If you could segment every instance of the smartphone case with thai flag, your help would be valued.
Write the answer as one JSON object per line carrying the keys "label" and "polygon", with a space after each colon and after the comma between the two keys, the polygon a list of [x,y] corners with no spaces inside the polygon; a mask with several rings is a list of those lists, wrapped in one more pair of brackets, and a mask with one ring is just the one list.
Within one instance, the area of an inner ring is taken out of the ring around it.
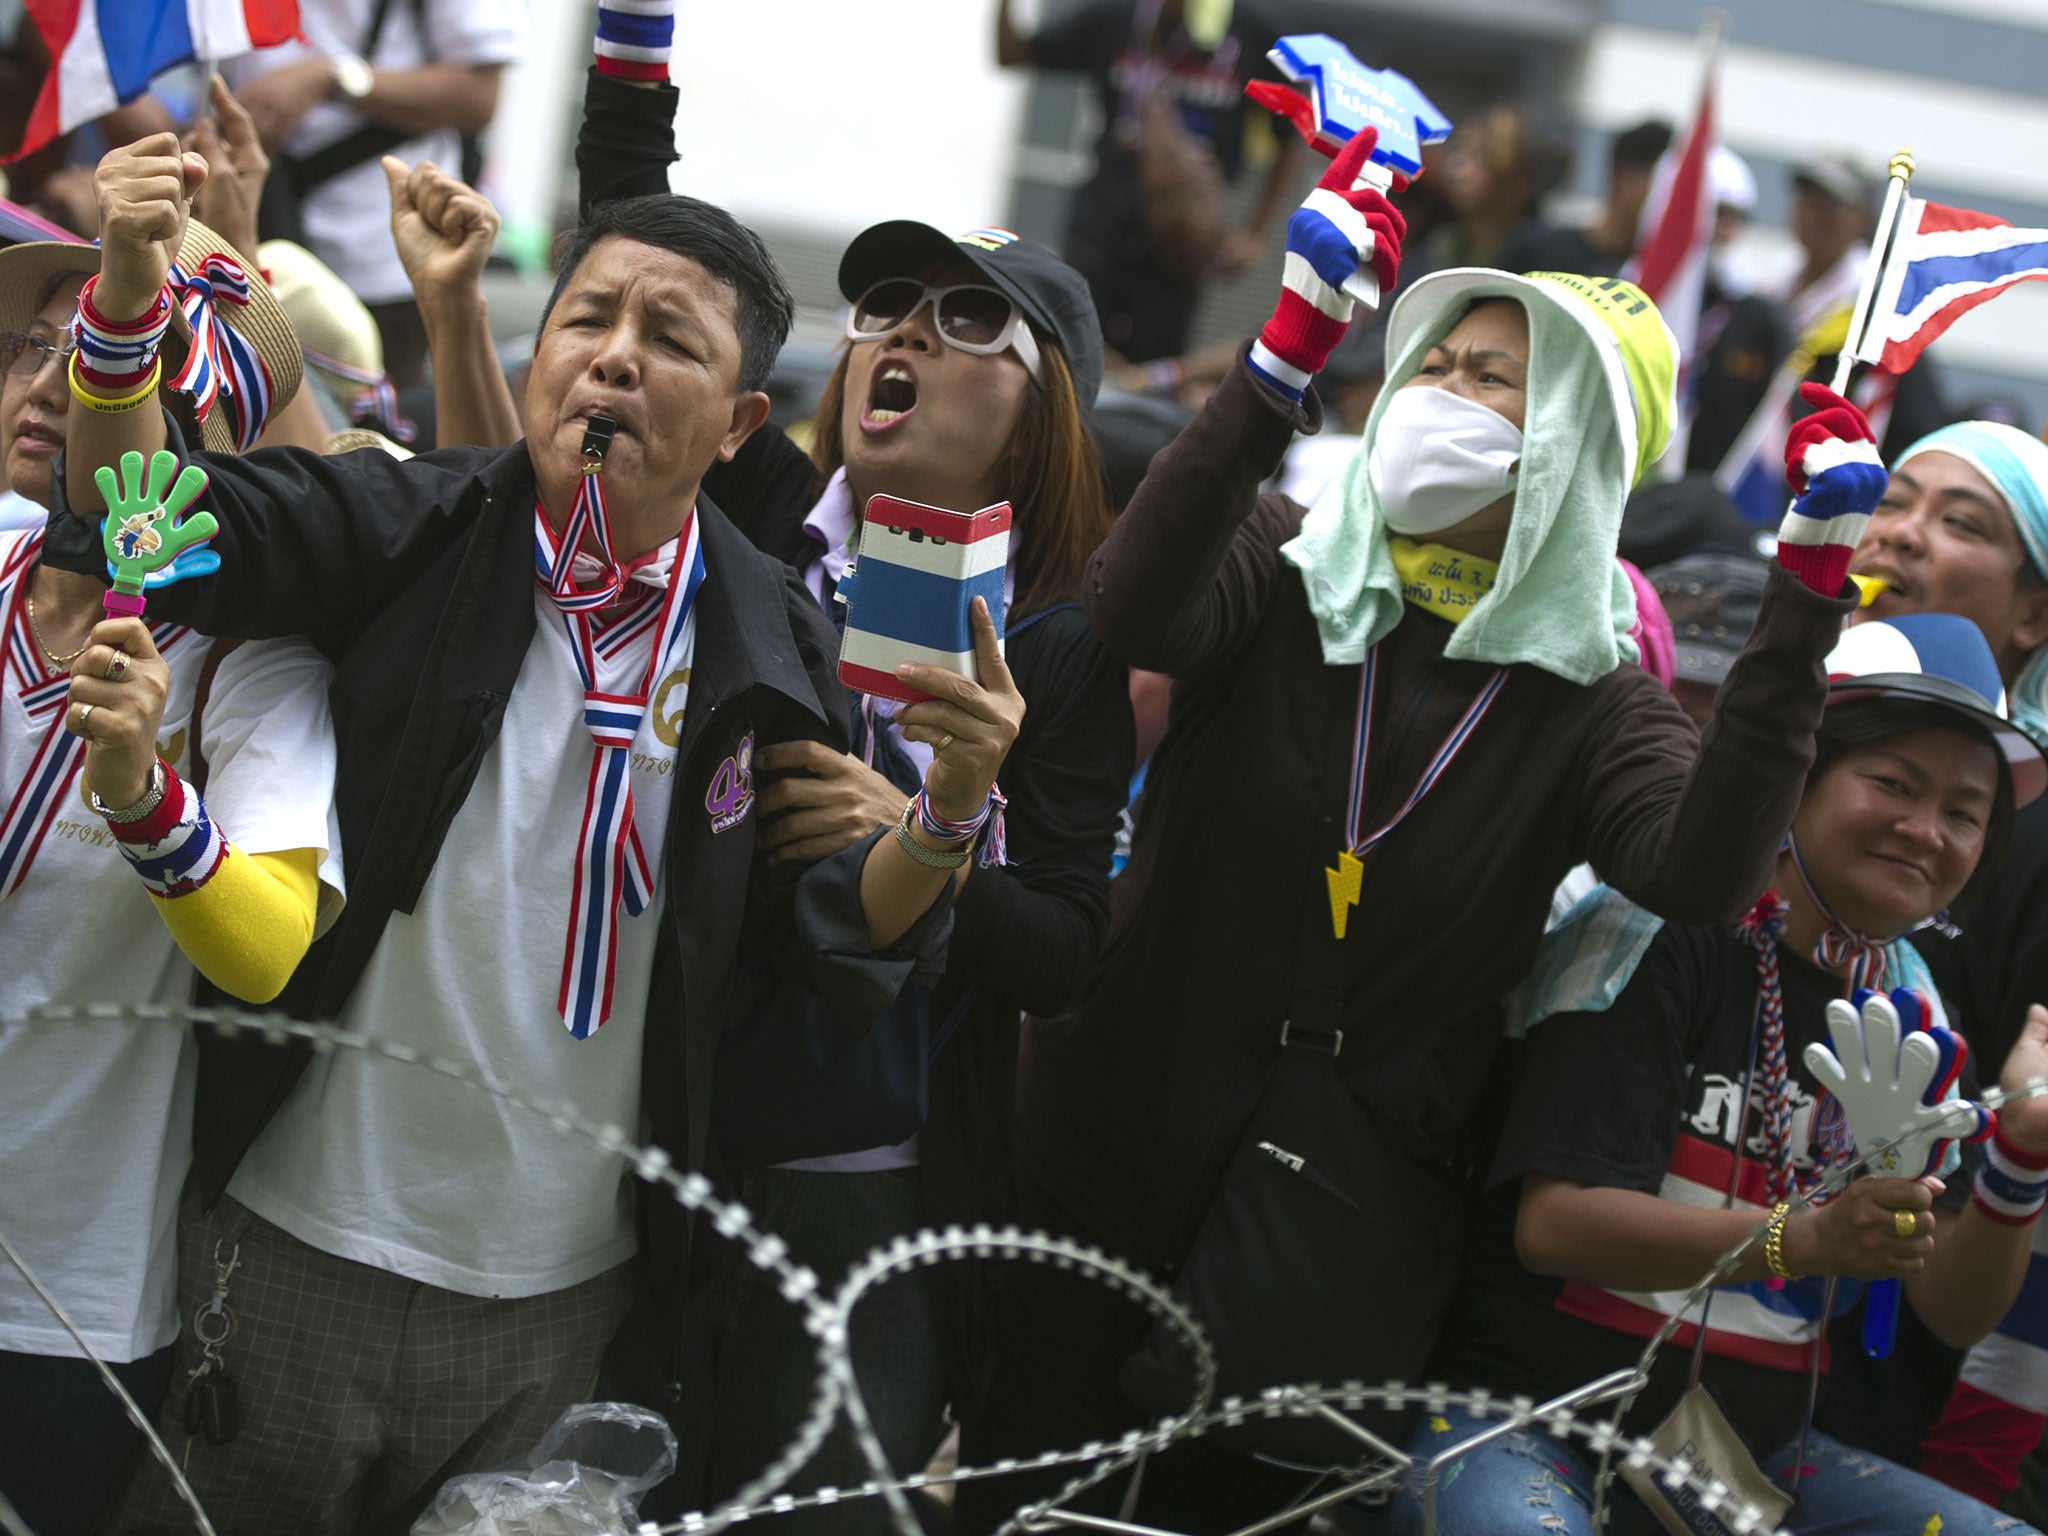
{"label": "smartphone case with thai flag", "polygon": [[905,661],[932,665],[970,677],[977,676],[970,616],[972,598],[983,597],[1001,638],[1012,510],[1007,501],[965,514],[880,494],[870,497],[862,520],[857,557],[837,584],[836,597],[847,609],[838,675],[848,686],[869,694],[905,702],[920,702],[932,695],[904,684],[895,668]]}

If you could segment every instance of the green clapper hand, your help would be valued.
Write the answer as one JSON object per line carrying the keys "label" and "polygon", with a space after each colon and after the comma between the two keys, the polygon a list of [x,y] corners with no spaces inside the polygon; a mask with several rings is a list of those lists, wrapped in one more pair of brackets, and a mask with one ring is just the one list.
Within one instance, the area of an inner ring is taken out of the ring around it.
{"label": "green clapper hand", "polygon": [[202,548],[218,531],[217,519],[203,509],[182,520],[179,515],[207,488],[208,475],[196,466],[186,466],[171,486],[179,461],[173,453],[161,449],[151,457],[145,483],[143,455],[132,451],[122,455],[119,485],[112,467],[97,468],[94,476],[109,510],[103,524],[103,543],[114,584],[102,600],[109,616],[141,616],[145,606],[144,588],[217,571],[220,557]]}

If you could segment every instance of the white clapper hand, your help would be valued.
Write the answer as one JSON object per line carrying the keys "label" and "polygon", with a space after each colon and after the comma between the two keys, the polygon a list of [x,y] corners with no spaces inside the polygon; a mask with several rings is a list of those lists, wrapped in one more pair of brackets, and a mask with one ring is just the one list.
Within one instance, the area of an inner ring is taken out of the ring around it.
{"label": "white clapper hand", "polygon": [[1938,1155],[1938,1143],[1968,1132],[1956,1105],[1923,1102],[1941,1067],[1941,1049],[1933,1037],[1921,1030],[1903,1030],[1894,1002],[1882,993],[1871,993],[1859,1009],[1847,1000],[1830,1001],[1826,1013],[1832,1047],[1815,1042],[1805,1047],[1804,1060],[1815,1077],[1840,1103],[1859,1154],[1897,1137],[1899,1143],[1871,1159],[1868,1172],[1882,1177],[1916,1178],[1930,1172]]}

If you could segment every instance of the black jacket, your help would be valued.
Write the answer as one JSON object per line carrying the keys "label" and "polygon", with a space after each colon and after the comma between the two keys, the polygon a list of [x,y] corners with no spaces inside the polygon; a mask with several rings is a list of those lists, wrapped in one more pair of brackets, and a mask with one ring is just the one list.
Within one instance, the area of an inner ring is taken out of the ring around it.
{"label": "black jacket", "polygon": [[[328,459],[298,450],[267,450],[243,458],[190,454],[211,476],[206,502],[219,521],[220,574],[151,593],[151,612],[217,635],[307,635],[336,665],[331,695],[338,750],[336,797],[349,902],[334,929],[314,947],[279,1003],[294,1017],[333,1018],[352,993],[393,911],[411,911],[499,726],[534,632],[533,471],[524,443],[505,449],[452,448],[401,463],[374,449]],[[806,592],[699,498],[707,577],[698,598],[693,679],[663,855],[668,898],[645,1036],[642,1089],[645,1134],[693,1168],[703,1161],[716,1039],[740,1000],[734,996],[740,950],[766,954],[858,1024],[870,1021],[913,973],[936,979],[952,916],[944,894],[889,956],[868,953],[857,876],[872,838],[806,870],[771,869],[755,849],[755,817],[715,834],[706,805],[712,776],[751,734],[757,746],[803,737],[845,747],[845,697],[834,676],[835,637]],[[205,1039],[194,1149],[202,1191],[214,1198],[304,1069],[307,1050]],[[96,538],[62,506],[62,461],[44,557],[60,569],[104,574]],[[669,1281],[679,1281],[683,1229],[671,1201],[650,1201],[650,1251]]]}
{"label": "black jacket", "polygon": [[[934,994],[934,1018],[947,1018],[970,986],[977,993],[931,1070],[929,1113],[920,1141],[925,1220],[933,1225],[1014,1220],[1011,1135],[1020,1012],[1059,1013],[1080,1000],[1108,925],[1111,856],[1136,754],[1127,670],[1093,634],[1078,606],[1064,605],[1032,615],[1011,614],[1006,656],[1027,712],[999,779],[1007,798],[1008,866],[977,870],[957,894],[945,978]],[[801,571],[823,552],[802,524],[823,486],[807,459],[780,430],[765,426],[728,463],[717,464],[705,480],[746,538]],[[930,1275],[941,1321],[948,1372],[957,1401],[981,1390],[985,1294],[971,1263],[955,1263]]]}

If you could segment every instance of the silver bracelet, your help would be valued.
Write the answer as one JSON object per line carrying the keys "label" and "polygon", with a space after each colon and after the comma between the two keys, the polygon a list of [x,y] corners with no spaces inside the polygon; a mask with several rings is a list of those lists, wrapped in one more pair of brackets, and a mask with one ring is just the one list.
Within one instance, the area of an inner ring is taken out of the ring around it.
{"label": "silver bracelet", "polygon": [[971,856],[971,848],[964,848],[956,852],[940,852],[927,848],[915,839],[910,829],[917,802],[915,798],[907,801],[895,828],[895,837],[900,846],[914,861],[927,868],[946,870],[957,869],[966,863]]}
{"label": "silver bracelet", "polygon": [[95,792],[87,791],[92,810],[110,823],[119,824],[131,824],[144,820],[156,810],[163,800],[166,789],[165,767],[159,757],[153,764],[149,784],[140,800],[128,807],[117,809],[106,806]]}

